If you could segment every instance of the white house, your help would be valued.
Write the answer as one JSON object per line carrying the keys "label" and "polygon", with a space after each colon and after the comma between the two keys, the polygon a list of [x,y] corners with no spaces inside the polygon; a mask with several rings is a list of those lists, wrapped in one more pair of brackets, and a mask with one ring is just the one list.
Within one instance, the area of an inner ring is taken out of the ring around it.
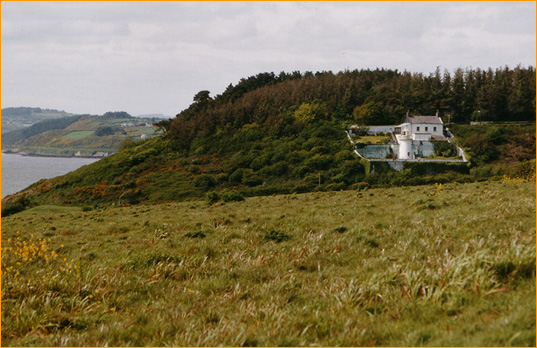
{"label": "white house", "polygon": [[[396,153],[398,159],[403,160],[411,160],[431,156],[434,152],[434,145],[429,141],[440,140],[447,140],[443,133],[444,133],[443,123],[437,112],[435,116],[410,116],[408,112],[404,123],[397,125],[373,126],[369,126],[367,131],[368,135],[375,135],[379,133],[391,132],[398,144],[382,145],[371,146],[361,150],[369,156],[376,156],[371,158],[375,158],[385,152],[387,153],[380,157],[386,157],[392,151]],[[351,126],[351,131],[357,132]],[[384,147],[382,149],[376,147]]]}
{"label": "white house", "polygon": [[420,147],[424,141],[428,142],[430,140],[447,140],[443,134],[443,123],[437,113],[435,116],[410,116],[407,111],[407,115],[404,123],[395,128],[394,135],[399,145],[398,158],[401,159],[414,159],[417,153],[423,151]]}
{"label": "white house", "polygon": [[436,116],[409,116],[408,112],[404,123],[396,127],[395,128],[395,134],[399,134],[403,136],[409,136],[413,140],[445,140],[443,133],[443,123],[437,112]]}

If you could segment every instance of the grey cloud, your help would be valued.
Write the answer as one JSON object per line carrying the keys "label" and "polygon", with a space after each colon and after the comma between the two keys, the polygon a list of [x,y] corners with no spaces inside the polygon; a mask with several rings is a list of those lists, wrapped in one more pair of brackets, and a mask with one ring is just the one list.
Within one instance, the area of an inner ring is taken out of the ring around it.
{"label": "grey cloud", "polygon": [[152,2],[2,2],[2,97],[5,106],[36,105],[59,108],[74,112],[102,113],[106,111],[123,109],[133,113],[161,112],[172,115],[189,105],[194,94],[201,89],[210,89],[213,95],[222,92],[229,83],[260,72],[341,70],[380,67],[431,73],[438,65],[450,69],[469,66],[482,67],[523,64],[528,65],[535,63],[535,3],[525,2]]}

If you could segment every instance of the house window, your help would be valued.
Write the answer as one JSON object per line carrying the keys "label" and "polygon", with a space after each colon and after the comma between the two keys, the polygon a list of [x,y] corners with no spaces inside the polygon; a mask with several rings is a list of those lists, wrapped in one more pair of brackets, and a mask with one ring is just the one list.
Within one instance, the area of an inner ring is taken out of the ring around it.
{"label": "house window", "polygon": [[425,131],[428,131],[428,127],[425,127]]}
{"label": "house window", "polygon": [[417,130],[418,131],[420,131],[420,127],[418,125]]}
{"label": "house window", "polygon": [[437,131],[437,127],[434,127],[433,130],[436,131]]}

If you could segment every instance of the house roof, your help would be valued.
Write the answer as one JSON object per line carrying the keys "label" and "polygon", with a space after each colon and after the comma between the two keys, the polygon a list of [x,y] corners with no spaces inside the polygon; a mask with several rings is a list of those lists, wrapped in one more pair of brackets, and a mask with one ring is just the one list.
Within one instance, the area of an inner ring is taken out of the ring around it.
{"label": "house roof", "polygon": [[443,124],[442,120],[439,117],[435,116],[407,116],[405,123],[418,124]]}

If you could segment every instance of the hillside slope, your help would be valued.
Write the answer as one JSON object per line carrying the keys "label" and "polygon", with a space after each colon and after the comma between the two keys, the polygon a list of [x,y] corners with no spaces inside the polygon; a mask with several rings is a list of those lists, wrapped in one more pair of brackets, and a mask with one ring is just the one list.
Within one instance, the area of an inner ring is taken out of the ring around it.
{"label": "hillside slope", "polygon": [[49,119],[56,119],[71,116],[74,114],[52,109],[48,109],[25,107],[9,107],[1,109],[1,127],[2,137],[5,133],[21,129],[23,129],[28,126]]}
{"label": "hillside slope", "polygon": [[[511,158],[508,168],[501,157],[487,157],[480,152],[489,142],[522,143],[523,149],[535,143],[535,137],[524,135],[535,130],[535,124],[513,128],[520,137],[512,137],[492,131],[484,137],[472,137],[472,130],[461,132],[461,143],[473,157],[472,166],[479,165],[479,172],[471,173],[467,164],[411,164],[400,172],[394,172],[386,165],[376,164],[372,174],[369,162],[356,158],[344,132],[361,115],[355,110],[374,103],[382,103],[390,95],[383,107],[395,121],[406,113],[398,114],[406,106],[415,104],[417,112],[426,113],[434,107],[441,107],[440,114],[454,111],[455,99],[434,98],[423,90],[439,88],[445,92],[443,96],[455,97],[458,85],[447,77],[415,75],[386,70],[325,73],[260,74],[240,81],[236,86],[230,85],[223,93],[212,98],[209,91],[201,91],[195,95],[192,105],[178,114],[176,118],[159,122],[158,126],[167,131],[165,135],[137,143],[125,144],[118,153],[62,177],[37,183],[26,192],[7,201],[30,196],[35,205],[47,203],[89,205],[104,203],[125,204],[184,200],[202,197],[213,191],[236,190],[245,196],[267,195],[281,193],[353,189],[370,186],[409,185],[456,181],[464,182],[477,180],[481,176],[517,175],[517,162],[526,167],[535,166],[534,155],[527,151]],[[470,86],[476,74],[481,77],[475,91],[485,91],[487,82],[510,78],[512,84],[533,69],[500,70],[490,76],[480,71],[467,71],[462,81]],[[504,118],[508,109],[499,109],[475,96],[465,95],[476,107],[482,107],[481,114],[494,119]],[[533,97],[522,100],[521,110],[534,108]],[[459,119],[471,118],[472,114],[461,113]],[[510,99],[512,90],[505,89],[505,98]],[[404,81],[413,82],[406,88],[400,88]],[[513,117],[524,118],[513,110]]]}
{"label": "hillside slope", "polygon": [[154,118],[135,118],[124,112],[109,112],[102,116],[88,115],[79,115],[41,121],[29,127],[3,134],[2,139],[2,149],[10,148],[23,152],[33,152],[41,154],[63,154],[72,155],[78,152],[85,155],[89,155],[99,152],[112,153],[117,151],[121,142],[129,137],[140,139],[142,137],[151,137],[157,134],[153,124],[159,120]]}

